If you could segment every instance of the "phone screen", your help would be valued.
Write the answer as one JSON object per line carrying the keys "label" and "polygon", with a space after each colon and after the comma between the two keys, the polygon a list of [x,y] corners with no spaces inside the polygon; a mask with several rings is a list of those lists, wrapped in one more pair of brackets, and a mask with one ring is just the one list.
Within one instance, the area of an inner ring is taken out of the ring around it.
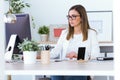
{"label": "phone screen", "polygon": [[78,55],[77,60],[81,60],[80,59],[84,60],[85,56],[85,49],[87,48],[83,47],[79,47],[78,50]]}

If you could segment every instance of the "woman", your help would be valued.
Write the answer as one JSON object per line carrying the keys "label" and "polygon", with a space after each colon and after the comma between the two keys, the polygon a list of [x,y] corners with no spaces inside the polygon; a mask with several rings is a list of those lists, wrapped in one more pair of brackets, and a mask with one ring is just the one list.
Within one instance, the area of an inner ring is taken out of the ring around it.
{"label": "woman", "polygon": [[[63,30],[59,39],[56,46],[51,52],[51,58],[55,58],[59,56],[61,53],[61,58],[62,60],[67,59],[67,60],[70,59],[75,59],[77,58],[78,48],[80,47],[84,47],[86,48],[85,55],[85,60],[94,59],[98,56],[100,52],[98,43],[97,38],[96,31],[90,28],[86,12],[85,8],[81,5],[77,5],[73,6],[69,9],[67,17],[68,18],[69,28],[65,30]],[[62,76],[64,77],[60,76],[52,76],[52,80],[71,80],[69,79],[74,80],[87,80],[87,76]],[[64,78],[65,79],[60,79],[60,77]],[[67,78],[71,77],[70,78],[70,79]]]}

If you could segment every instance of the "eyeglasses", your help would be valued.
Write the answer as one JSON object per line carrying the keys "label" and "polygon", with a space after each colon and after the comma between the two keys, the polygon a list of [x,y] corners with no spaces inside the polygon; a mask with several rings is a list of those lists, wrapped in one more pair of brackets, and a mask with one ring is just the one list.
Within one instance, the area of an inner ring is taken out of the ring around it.
{"label": "eyeglasses", "polygon": [[70,20],[75,20],[77,18],[75,17],[80,17],[80,15],[70,15],[72,16],[68,15],[66,16],[68,20],[72,19]]}

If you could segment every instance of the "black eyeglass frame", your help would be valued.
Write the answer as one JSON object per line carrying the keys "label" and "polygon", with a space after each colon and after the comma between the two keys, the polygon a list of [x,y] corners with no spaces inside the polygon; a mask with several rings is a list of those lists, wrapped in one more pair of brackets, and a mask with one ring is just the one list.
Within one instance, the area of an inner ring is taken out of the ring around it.
{"label": "black eyeglass frame", "polygon": [[70,15],[72,16],[68,15],[66,16],[68,20],[72,19],[70,20],[75,20],[77,18],[75,17],[80,17],[80,15]]}

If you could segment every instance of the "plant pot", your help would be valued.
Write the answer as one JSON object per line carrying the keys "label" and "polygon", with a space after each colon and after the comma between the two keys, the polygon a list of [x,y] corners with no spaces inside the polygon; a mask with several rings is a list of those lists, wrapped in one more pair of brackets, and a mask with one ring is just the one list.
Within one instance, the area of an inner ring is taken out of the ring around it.
{"label": "plant pot", "polygon": [[48,41],[48,34],[41,34],[41,41],[45,42]]}
{"label": "plant pot", "polygon": [[23,52],[24,60],[24,64],[32,64],[36,63],[36,61],[37,51],[25,51]]}

